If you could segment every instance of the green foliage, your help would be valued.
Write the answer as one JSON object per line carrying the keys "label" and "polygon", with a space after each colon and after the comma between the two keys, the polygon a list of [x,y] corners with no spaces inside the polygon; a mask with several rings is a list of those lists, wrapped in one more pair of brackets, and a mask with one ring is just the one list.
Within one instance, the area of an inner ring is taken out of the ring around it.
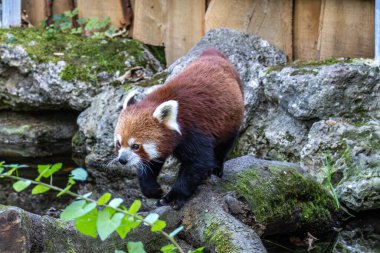
{"label": "green foliage", "polygon": [[13,188],[16,192],[20,192],[27,188],[32,182],[29,180],[20,180],[18,181],[13,184]]}
{"label": "green foliage", "polygon": [[79,35],[83,34],[90,35],[97,38],[102,38],[106,35],[112,35],[118,30],[114,27],[110,26],[110,18],[108,17],[103,20],[96,18],[89,18],[91,19],[81,18],[77,19],[78,28],[73,26],[74,18],[78,16],[78,9],[74,9],[73,11],[67,11],[63,13],[59,14],[54,14],[51,20],[51,24],[48,24],[48,19],[46,18],[42,21],[41,25],[45,30],[48,38],[54,38],[57,34],[62,33],[72,34]]}
{"label": "green foliage", "polygon": [[36,185],[32,190],[32,194],[40,194],[46,192],[50,190],[50,188],[42,185]]}
{"label": "green foliage", "polygon": [[145,251],[142,243],[140,242],[128,242],[127,249],[128,247],[128,253],[146,253],[146,251]]}
{"label": "green foliage", "polygon": [[72,170],[70,174],[71,178],[78,181],[84,181],[86,180],[88,176],[88,173],[85,169],[81,168],[77,168],[73,170]]}
{"label": "green foliage", "polygon": [[115,210],[111,208],[106,207],[106,208],[98,212],[97,223],[96,221],[97,231],[101,240],[104,240],[108,238],[120,225],[124,216],[124,214],[119,212],[115,213]]}
{"label": "green foliage", "polygon": [[323,179],[323,184],[325,188],[331,195],[334,199],[336,206],[339,210],[340,206],[340,203],[338,197],[338,196],[332,183],[332,176],[334,171],[334,167],[333,162],[331,156],[326,156],[326,157],[323,163],[323,169],[325,173],[326,176],[324,180]]}
{"label": "green foliage", "polygon": [[166,245],[161,248],[161,252],[166,253],[174,253],[176,252],[176,248],[174,244],[168,244],[170,245]]}
{"label": "green foliage", "polygon": [[[43,165],[38,166],[39,176],[34,180],[25,179],[18,176],[18,169],[25,166],[13,165],[5,165],[4,162],[0,162],[0,178],[8,178],[18,180],[13,184],[13,188],[18,192],[22,191],[32,184],[37,185],[32,189],[32,194],[39,194],[52,189],[59,192],[57,196],[68,194],[78,198],[65,208],[59,217],[64,221],[74,221],[75,228],[82,234],[95,238],[98,236],[102,240],[107,240],[115,231],[123,240],[131,230],[136,228],[142,223],[151,227],[152,232],[160,233],[166,237],[171,243],[160,250],[164,252],[176,252],[185,253],[178,245],[174,238],[184,227],[179,227],[169,234],[163,231],[166,226],[166,222],[159,219],[159,215],[155,213],[151,213],[144,218],[138,214],[142,202],[136,199],[129,208],[122,205],[123,200],[120,198],[112,198],[111,193],[105,193],[97,200],[89,199],[90,193],[79,195],[68,190],[76,183],[73,178],[80,179],[85,178],[72,172],[66,187],[62,189],[52,185],[52,175],[62,168],[62,163]],[[142,242],[128,242],[128,253],[140,253],[145,252]],[[46,184],[39,180],[43,178],[50,178],[50,184]],[[202,248],[189,252],[196,253],[203,252]],[[83,173],[84,169],[79,168],[81,172],[79,174]],[[117,249],[115,252],[124,252]]]}
{"label": "green foliage", "polygon": [[61,213],[60,218],[65,221],[68,221],[73,220],[86,214],[96,208],[96,203],[88,203],[84,200],[79,200],[75,201],[65,208],[63,212]]}
{"label": "green foliage", "polygon": [[98,198],[97,205],[101,206],[106,204],[111,198],[111,194],[107,192],[108,193],[103,194],[99,199]]}

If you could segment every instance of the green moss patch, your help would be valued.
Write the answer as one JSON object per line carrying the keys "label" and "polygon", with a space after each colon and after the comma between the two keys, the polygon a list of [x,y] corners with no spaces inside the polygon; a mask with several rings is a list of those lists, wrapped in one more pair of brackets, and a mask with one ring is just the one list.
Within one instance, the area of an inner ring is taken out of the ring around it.
{"label": "green moss patch", "polygon": [[18,28],[0,29],[0,43],[11,45],[21,45],[26,50],[33,60],[39,63],[44,62],[51,62],[55,63],[63,59],[67,64],[61,75],[62,80],[78,80],[96,84],[98,81],[97,75],[102,72],[106,72],[112,75],[117,71],[123,73],[130,67],[124,63],[133,57],[132,63],[136,66],[145,66],[150,63],[143,57],[143,45],[136,41],[117,38],[113,39],[105,38],[88,38],[70,34],[57,33],[52,36],[43,31],[33,28],[22,29]]}
{"label": "green moss patch", "polygon": [[219,224],[210,222],[212,223],[208,224],[207,225],[204,231],[204,236],[205,240],[208,244],[213,245],[218,253],[222,253],[237,252],[239,251],[239,248],[231,242],[231,235],[229,231],[224,227],[219,225]]}
{"label": "green moss patch", "polygon": [[302,231],[302,226],[309,227],[316,227],[320,226],[325,227],[325,225],[331,223],[333,214],[337,211],[333,198],[317,183],[304,177],[292,169],[270,168],[252,168],[237,174],[235,180],[225,184],[226,188],[235,192],[246,200],[250,208],[254,212],[257,222],[264,224],[277,223],[285,224],[289,222],[295,222]]}

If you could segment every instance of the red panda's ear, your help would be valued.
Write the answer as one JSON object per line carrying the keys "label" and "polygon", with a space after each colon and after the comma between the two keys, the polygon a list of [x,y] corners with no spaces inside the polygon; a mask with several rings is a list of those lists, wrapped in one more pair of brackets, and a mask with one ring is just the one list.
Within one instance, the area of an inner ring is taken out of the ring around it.
{"label": "red panda's ear", "polygon": [[181,134],[180,128],[177,120],[178,110],[178,102],[174,100],[171,100],[164,102],[157,107],[154,112],[153,115],[159,122],[164,124],[165,125],[170,129],[175,131]]}
{"label": "red panda's ear", "polygon": [[133,104],[136,103],[135,95],[138,93],[136,91],[132,91],[130,92],[129,92],[125,99],[123,103],[123,109],[124,109]]}

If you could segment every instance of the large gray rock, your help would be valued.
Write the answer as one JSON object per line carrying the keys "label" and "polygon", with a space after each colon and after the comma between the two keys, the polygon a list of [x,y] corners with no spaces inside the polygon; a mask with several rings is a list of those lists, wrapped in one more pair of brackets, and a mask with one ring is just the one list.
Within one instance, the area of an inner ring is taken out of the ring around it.
{"label": "large gray rock", "polygon": [[325,66],[285,67],[279,72],[273,71],[265,76],[263,79],[265,94],[268,100],[275,102],[293,117],[299,119],[306,120],[325,119],[332,116],[348,116],[353,113],[358,113],[368,111],[372,111],[380,107],[380,70],[379,65],[362,62],[354,62],[352,63],[343,63]]}
{"label": "large gray rock", "polygon": [[332,183],[337,185],[336,190],[340,201],[352,210],[359,211],[380,208],[380,121],[374,118],[358,125],[351,124],[345,119],[326,120],[315,123],[310,130],[307,143],[303,148],[301,152],[301,167],[308,173],[315,177],[318,181],[322,182],[327,178],[329,173],[334,175]]}
{"label": "large gray rock", "polygon": [[39,114],[32,114],[12,112],[4,112],[0,112],[0,143],[14,144],[35,143],[55,143],[70,140],[73,136],[77,129],[75,122],[77,114],[68,112],[58,112]]}
{"label": "large gray rock", "polygon": [[[63,61],[42,63],[35,63],[27,53],[21,46],[12,46],[0,44],[0,109],[9,109],[21,111],[50,110],[54,110],[67,109],[71,110],[82,111],[89,106],[94,96],[102,90],[103,86],[107,86],[117,78],[120,73],[115,76],[108,73],[101,73],[97,76],[100,81],[96,84],[80,81],[74,78],[71,82],[62,80],[61,75],[62,71],[66,68],[67,63]],[[145,61],[146,65],[143,70],[145,75],[149,76],[157,71],[162,70],[162,66],[145,47],[142,47],[139,62]],[[137,59],[129,57],[128,52],[126,52],[126,67],[132,67],[136,65]]]}

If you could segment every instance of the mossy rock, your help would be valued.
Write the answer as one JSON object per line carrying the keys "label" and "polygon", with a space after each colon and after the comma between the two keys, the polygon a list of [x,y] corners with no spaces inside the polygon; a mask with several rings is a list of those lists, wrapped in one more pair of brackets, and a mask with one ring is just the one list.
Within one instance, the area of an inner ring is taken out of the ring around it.
{"label": "mossy rock", "polygon": [[321,233],[331,228],[336,216],[338,210],[333,198],[316,182],[301,175],[294,169],[290,168],[273,166],[252,166],[252,167],[238,173],[232,179],[225,182],[224,187],[229,190],[235,192],[246,201],[249,207],[254,214],[257,222],[266,226],[265,234],[272,234],[286,232],[296,232],[312,231],[315,233]]}
{"label": "mossy rock", "polygon": [[[140,42],[128,39],[116,38],[112,39],[106,38],[90,38],[82,37],[77,35],[60,33],[49,34],[41,30],[33,28],[19,29],[21,28],[14,28],[10,29],[0,29],[0,43],[8,45],[21,45],[36,63],[66,61],[66,66],[61,75],[62,80],[68,81],[77,80],[97,84],[102,79],[101,74],[106,73],[112,76],[118,71],[122,74],[131,67],[136,66],[142,66],[145,68],[150,68],[155,72],[156,70],[154,66],[144,54],[145,47]],[[163,56],[160,48],[154,48],[153,55]]]}

